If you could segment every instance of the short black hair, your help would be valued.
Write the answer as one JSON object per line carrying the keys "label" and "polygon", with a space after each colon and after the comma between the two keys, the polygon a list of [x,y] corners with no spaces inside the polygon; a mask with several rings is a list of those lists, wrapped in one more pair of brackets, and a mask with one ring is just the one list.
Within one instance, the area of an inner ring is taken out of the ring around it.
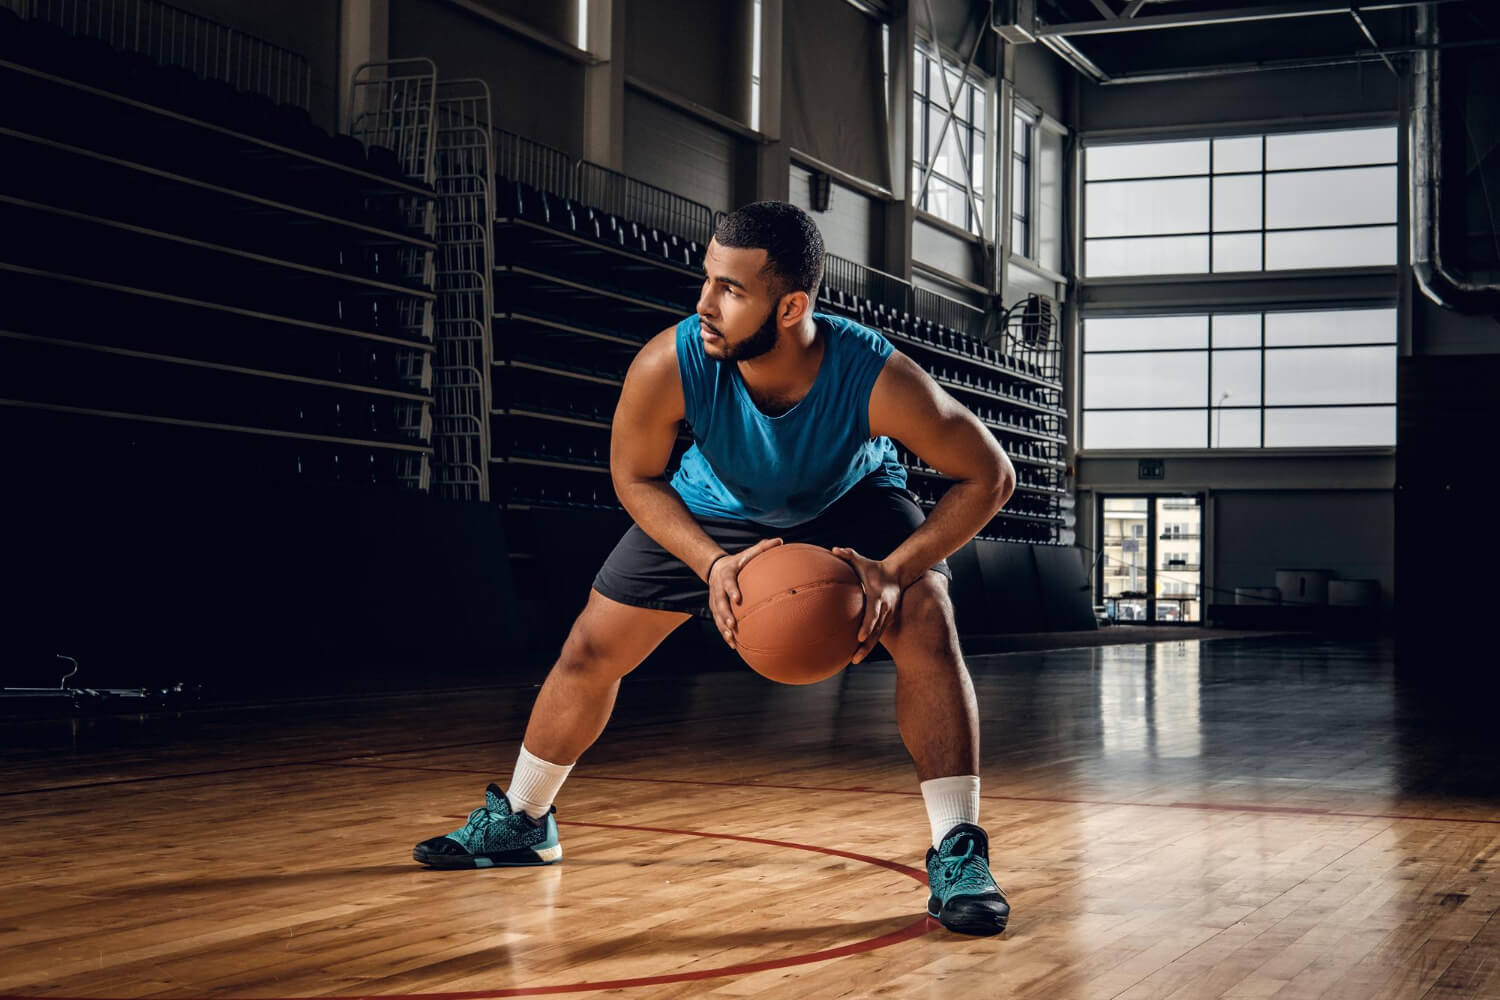
{"label": "short black hair", "polygon": [[770,273],[776,299],[792,291],[802,291],[814,298],[823,275],[825,251],[822,236],[815,222],[800,207],[781,201],[762,201],[746,205],[724,216],[717,225],[714,237],[722,247],[741,249],[764,249],[767,253],[767,265],[763,273]]}

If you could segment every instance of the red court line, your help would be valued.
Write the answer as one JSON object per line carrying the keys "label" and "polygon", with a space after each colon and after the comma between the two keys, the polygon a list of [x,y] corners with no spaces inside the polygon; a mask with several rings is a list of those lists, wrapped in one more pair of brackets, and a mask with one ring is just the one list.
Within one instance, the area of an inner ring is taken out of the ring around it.
{"label": "red court line", "polygon": [[668,828],[570,821],[567,826],[577,826],[694,836],[735,841],[801,850],[839,857],[886,868],[914,879],[923,885],[927,884],[927,872],[900,863],[857,853],[813,845],[728,834],[709,833]]}
{"label": "red court line", "polygon": [[[1054,804],[1111,806],[1202,811],[1268,813],[1301,816],[1419,821],[1443,823],[1500,825],[1500,818],[1471,818],[1401,814],[1351,812],[1323,808],[1248,804],[1185,802],[1144,802],[994,794],[981,794],[981,799],[999,801],[1034,802]],[[702,786],[907,796],[920,796],[920,791],[879,789],[862,786],[830,786],[785,784],[781,783],[640,777],[613,775],[572,774],[569,780],[663,783]],[[331,762],[331,766],[360,767],[391,770],[413,770],[443,773],[476,774],[475,769],[349,761]]]}
{"label": "red court line", "polygon": [[[730,977],[815,963],[876,950],[918,938],[940,927],[940,923],[923,914],[922,918],[896,930],[880,936],[829,949],[781,958],[678,973],[614,980],[471,991],[400,994],[364,994],[337,996],[263,998],[256,1000],[470,1000],[604,991]],[[568,825],[730,840],[805,851],[844,858],[884,868],[907,876],[925,885],[927,880],[926,872],[888,860],[820,846],[735,835],[667,828],[584,822],[575,822]],[[0,1000],[100,1000],[95,998],[40,997],[4,994]]]}

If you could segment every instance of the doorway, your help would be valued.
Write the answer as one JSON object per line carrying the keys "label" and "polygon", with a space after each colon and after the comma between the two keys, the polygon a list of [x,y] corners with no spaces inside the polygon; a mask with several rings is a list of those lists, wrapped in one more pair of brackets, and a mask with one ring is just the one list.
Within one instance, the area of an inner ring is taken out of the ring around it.
{"label": "doorway", "polygon": [[1102,497],[1096,527],[1098,556],[1095,567],[1095,604],[1103,606],[1105,617],[1111,622],[1142,624],[1202,624],[1203,523],[1203,495],[1168,495],[1119,495]]}

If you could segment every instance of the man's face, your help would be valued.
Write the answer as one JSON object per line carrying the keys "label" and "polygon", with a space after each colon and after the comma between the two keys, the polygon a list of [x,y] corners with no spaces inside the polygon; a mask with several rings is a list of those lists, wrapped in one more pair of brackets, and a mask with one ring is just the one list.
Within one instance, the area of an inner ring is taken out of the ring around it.
{"label": "man's face", "polygon": [[746,361],[764,355],[775,347],[779,333],[776,318],[778,303],[763,271],[768,260],[765,249],[722,248],[715,239],[708,246],[704,259],[705,278],[697,306],[705,353],[717,361]]}

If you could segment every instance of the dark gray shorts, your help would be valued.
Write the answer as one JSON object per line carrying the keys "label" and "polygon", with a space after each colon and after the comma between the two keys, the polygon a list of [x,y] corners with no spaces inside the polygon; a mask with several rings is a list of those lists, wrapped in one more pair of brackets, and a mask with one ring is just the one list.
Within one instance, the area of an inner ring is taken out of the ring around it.
{"label": "dark gray shorts", "polygon": [[[747,521],[695,517],[704,531],[729,553],[739,552],[765,538],[782,538],[786,543],[803,542],[828,547],[845,546],[870,559],[885,559],[926,520],[911,492],[890,486],[855,486],[817,518],[791,528],[778,528]],[[633,523],[596,574],[592,587],[604,596],[623,604],[658,610],[685,612],[710,620],[707,585],[690,569]],[[952,580],[952,571],[944,559],[931,568]]]}

